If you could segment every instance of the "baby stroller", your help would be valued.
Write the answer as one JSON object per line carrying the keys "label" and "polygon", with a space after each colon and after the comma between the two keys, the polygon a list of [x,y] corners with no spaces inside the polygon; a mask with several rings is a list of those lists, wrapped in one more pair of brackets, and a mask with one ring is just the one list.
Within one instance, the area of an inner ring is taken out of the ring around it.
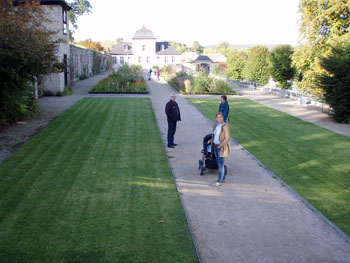
{"label": "baby stroller", "polygon": [[[201,151],[202,155],[202,159],[198,161],[199,163],[199,165],[200,175],[204,175],[203,174],[206,169],[206,168],[213,169],[218,169],[218,167],[215,156],[215,151],[212,151],[211,147],[211,143],[209,141],[211,140],[212,136],[212,134],[207,134],[203,139],[203,148]],[[226,165],[224,165],[224,170],[226,176],[227,173],[227,169]]]}

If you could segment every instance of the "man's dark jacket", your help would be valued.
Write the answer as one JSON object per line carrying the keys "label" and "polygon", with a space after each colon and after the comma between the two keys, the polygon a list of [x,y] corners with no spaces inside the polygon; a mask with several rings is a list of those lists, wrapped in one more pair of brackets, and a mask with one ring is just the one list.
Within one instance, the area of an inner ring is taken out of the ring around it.
{"label": "man's dark jacket", "polygon": [[171,100],[166,104],[165,112],[167,116],[167,120],[169,121],[178,122],[176,121],[181,121],[180,111],[178,105],[175,101]]}

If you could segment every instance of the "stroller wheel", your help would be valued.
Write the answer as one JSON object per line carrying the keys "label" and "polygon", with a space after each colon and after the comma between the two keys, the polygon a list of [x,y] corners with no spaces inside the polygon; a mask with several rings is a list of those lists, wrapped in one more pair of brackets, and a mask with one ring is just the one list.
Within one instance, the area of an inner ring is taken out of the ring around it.
{"label": "stroller wheel", "polygon": [[200,169],[200,168],[203,164],[204,163],[200,160],[198,161],[199,165],[198,169]]}
{"label": "stroller wheel", "polygon": [[227,167],[228,166],[224,165],[224,171],[225,177],[227,174]]}
{"label": "stroller wheel", "polygon": [[204,168],[202,164],[200,167],[200,175],[203,175],[204,173]]}
{"label": "stroller wheel", "polygon": [[200,175],[203,175],[204,170],[203,161],[201,160],[199,160],[199,165]]}

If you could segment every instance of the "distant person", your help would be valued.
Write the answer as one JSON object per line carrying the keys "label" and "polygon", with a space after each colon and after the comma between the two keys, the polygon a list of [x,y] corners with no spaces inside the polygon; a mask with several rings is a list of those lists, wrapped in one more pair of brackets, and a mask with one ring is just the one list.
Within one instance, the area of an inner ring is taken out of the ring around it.
{"label": "distant person", "polygon": [[157,67],[155,74],[156,72],[156,80],[159,81],[160,79],[159,80],[160,72],[160,71]]}
{"label": "distant person", "polygon": [[172,94],[169,101],[166,105],[165,110],[165,112],[167,116],[168,127],[167,142],[167,146],[170,148],[174,148],[178,144],[174,143],[174,136],[176,131],[177,121],[181,121],[180,111],[177,103],[176,102],[176,94]]}
{"label": "distant person", "polygon": [[148,81],[149,80],[150,81],[151,80],[152,68],[150,68],[149,73]]}
{"label": "distant person", "polygon": [[224,113],[223,114],[223,120],[226,124],[229,120],[228,116],[229,112],[229,105],[227,101],[227,97],[226,95],[222,95],[220,101],[221,99],[221,101],[218,112]]}
{"label": "distant person", "polygon": [[216,117],[217,123],[213,126],[212,147],[214,150],[216,160],[219,170],[218,178],[216,182],[210,186],[216,187],[220,186],[223,182],[225,179],[226,173],[225,175],[224,160],[225,157],[229,157],[231,155],[230,136],[230,130],[229,126],[224,123],[223,118],[223,113],[219,111],[216,115]]}

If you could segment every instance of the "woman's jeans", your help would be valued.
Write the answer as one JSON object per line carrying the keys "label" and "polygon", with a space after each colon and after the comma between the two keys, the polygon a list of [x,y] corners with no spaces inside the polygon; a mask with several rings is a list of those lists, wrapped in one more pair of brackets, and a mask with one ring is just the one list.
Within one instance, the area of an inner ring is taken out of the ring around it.
{"label": "woman's jeans", "polygon": [[223,180],[225,180],[225,176],[224,161],[224,157],[220,157],[220,148],[215,147],[215,156],[217,164],[219,169],[219,173],[217,182],[222,183]]}

